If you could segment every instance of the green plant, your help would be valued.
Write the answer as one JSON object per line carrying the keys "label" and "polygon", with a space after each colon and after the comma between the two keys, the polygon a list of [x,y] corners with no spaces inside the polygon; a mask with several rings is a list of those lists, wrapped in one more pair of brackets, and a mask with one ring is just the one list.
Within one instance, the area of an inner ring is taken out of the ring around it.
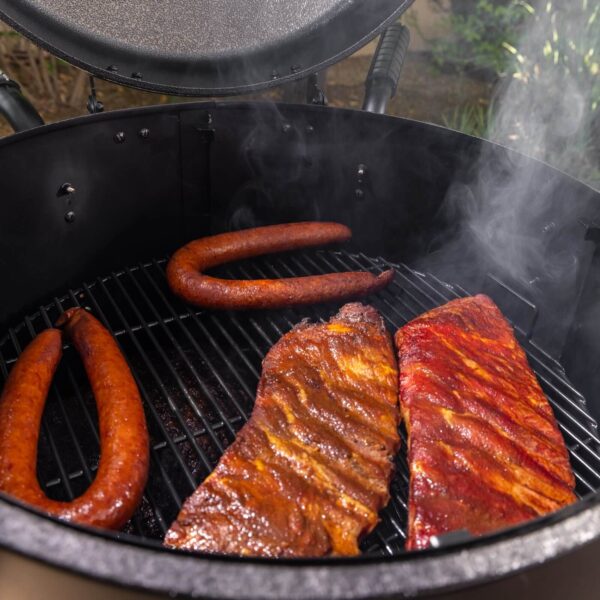
{"label": "green plant", "polygon": [[444,125],[449,128],[470,135],[478,137],[487,137],[487,134],[489,125],[490,111],[488,106],[481,103],[466,103],[445,112],[442,117]]}
{"label": "green plant", "polygon": [[513,77],[526,84],[535,80],[540,81],[550,74],[554,80],[570,78],[575,81],[579,87],[588,91],[588,110],[596,111],[600,105],[600,4],[595,0],[581,0],[557,3],[548,0],[530,13],[536,22],[533,26],[544,31],[545,35],[534,39],[532,43],[516,47],[507,39],[501,44],[513,59],[510,66]]}
{"label": "green plant", "polygon": [[503,45],[510,60],[507,70],[511,77],[507,79],[508,90],[501,102],[505,107],[499,126],[492,125],[491,135],[507,143],[511,143],[511,137],[526,144],[527,152],[535,155],[597,187],[600,182],[600,5],[597,0],[571,0],[567,2],[547,0],[535,4],[522,39],[515,44],[505,41]]}
{"label": "green plant", "polygon": [[[453,4],[449,13],[445,18],[447,24],[451,32],[450,36],[432,41],[432,53],[434,60],[439,67],[449,64],[460,69],[475,68],[490,72],[497,76],[504,74],[510,61],[504,44],[515,45],[518,39],[521,26],[531,14],[532,8],[528,3],[520,0],[471,0],[469,9],[461,5],[459,11]],[[433,0],[440,7],[440,3]]]}

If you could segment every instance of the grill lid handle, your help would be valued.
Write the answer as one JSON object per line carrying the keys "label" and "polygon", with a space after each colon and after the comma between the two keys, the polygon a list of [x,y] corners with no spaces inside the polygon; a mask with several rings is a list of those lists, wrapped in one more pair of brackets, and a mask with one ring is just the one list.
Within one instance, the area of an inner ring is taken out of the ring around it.
{"label": "grill lid handle", "polygon": [[400,23],[396,23],[385,30],[381,35],[370,69],[367,79],[365,96],[363,107],[365,111],[381,114],[385,113],[389,100],[395,96],[402,69],[410,41],[410,33],[408,28]]}
{"label": "grill lid handle", "polygon": [[43,125],[44,121],[32,104],[28,101],[22,93],[19,85],[8,77],[4,72],[0,70],[0,113],[8,122],[15,132],[22,131]]}

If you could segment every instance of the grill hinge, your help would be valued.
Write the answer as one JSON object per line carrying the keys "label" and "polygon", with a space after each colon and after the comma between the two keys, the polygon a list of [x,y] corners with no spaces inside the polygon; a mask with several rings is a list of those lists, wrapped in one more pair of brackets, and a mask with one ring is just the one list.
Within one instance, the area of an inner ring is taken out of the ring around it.
{"label": "grill hinge", "polygon": [[212,113],[206,110],[185,112],[181,115],[181,145],[183,229],[187,240],[207,234],[210,230],[211,182],[211,149],[215,136]]}

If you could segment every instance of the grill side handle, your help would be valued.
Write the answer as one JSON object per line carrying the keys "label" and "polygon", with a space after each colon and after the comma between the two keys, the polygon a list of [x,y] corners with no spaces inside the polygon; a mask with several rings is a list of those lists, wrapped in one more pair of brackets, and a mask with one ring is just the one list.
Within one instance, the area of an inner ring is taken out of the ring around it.
{"label": "grill side handle", "polygon": [[43,125],[44,121],[32,104],[28,101],[22,93],[19,85],[8,77],[4,72],[0,71],[0,113],[8,122],[15,132],[22,131]]}
{"label": "grill side handle", "polygon": [[410,41],[410,33],[408,28],[400,23],[396,23],[385,30],[380,37],[378,45],[373,58],[367,78],[365,96],[363,104],[363,110],[380,114],[385,114],[389,100],[395,96],[402,69]]}

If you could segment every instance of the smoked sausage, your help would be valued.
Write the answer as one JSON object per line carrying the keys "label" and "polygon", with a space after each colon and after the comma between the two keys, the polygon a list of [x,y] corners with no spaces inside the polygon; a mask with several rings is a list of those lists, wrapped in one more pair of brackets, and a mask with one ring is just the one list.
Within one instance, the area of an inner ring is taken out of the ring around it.
{"label": "smoked sausage", "polygon": [[111,529],[119,529],[131,518],[141,500],[148,474],[149,462],[149,441],[141,399],[135,382],[127,364],[116,342],[108,331],[90,314],[82,308],[71,308],[58,319],[57,326],[62,327],[81,356],[96,400],[100,433],[100,461],[95,479],[82,495],[69,503],[49,499],[40,487],[36,474],[37,449],[40,425],[47,394],[62,354],[62,331],[52,328],[42,332],[26,347],[11,370],[0,398],[0,490],[59,518],[82,524]]}
{"label": "smoked sausage", "polygon": [[168,284],[173,293],[191,304],[212,309],[270,309],[322,302],[340,301],[372,293],[386,286],[393,279],[394,271],[388,270],[378,275],[367,272],[350,272],[280,279],[230,280],[212,277],[202,273],[206,269],[229,262],[275,252],[280,252],[329,243],[347,241],[351,236],[351,230],[342,224],[323,222],[302,222],[260,227],[206,237],[191,242],[176,251],[169,261],[166,271]]}

